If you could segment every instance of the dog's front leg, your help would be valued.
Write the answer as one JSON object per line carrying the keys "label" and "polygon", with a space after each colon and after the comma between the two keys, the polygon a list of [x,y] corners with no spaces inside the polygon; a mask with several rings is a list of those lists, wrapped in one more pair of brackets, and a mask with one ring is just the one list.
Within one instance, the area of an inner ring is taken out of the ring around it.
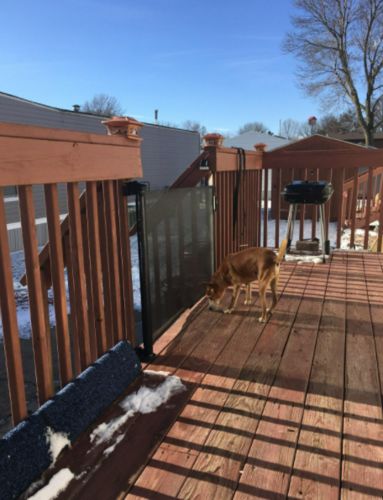
{"label": "dog's front leg", "polygon": [[227,314],[231,314],[235,307],[239,296],[240,290],[240,285],[234,285],[232,297],[229,307],[224,310],[224,313]]}

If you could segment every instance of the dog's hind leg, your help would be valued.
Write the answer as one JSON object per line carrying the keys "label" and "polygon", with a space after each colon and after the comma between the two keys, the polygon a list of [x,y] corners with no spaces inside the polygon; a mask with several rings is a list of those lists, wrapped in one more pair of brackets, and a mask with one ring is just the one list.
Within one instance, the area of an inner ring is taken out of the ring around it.
{"label": "dog's hind leg", "polygon": [[[262,310],[262,314],[258,321],[262,322],[266,322],[277,302],[277,297],[276,293],[277,283],[278,276],[272,272],[267,271],[259,278],[259,293]],[[271,308],[267,308],[266,296],[266,292],[269,285],[270,285],[272,293],[272,304]]]}
{"label": "dog's hind leg", "polygon": [[251,298],[251,285],[250,283],[246,285],[246,294],[244,304],[247,305],[251,305],[252,301]]}
{"label": "dog's hind leg", "polygon": [[224,313],[227,314],[231,314],[231,313],[234,309],[238,300],[238,299],[240,292],[240,285],[234,285],[232,297],[229,307],[224,310]]}
{"label": "dog's hind leg", "polygon": [[271,313],[272,311],[275,307],[278,301],[277,292],[278,280],[278,276],[275,276],[270,282],[270,286],[272,294],[272,304],[270,308],[267,311]]}

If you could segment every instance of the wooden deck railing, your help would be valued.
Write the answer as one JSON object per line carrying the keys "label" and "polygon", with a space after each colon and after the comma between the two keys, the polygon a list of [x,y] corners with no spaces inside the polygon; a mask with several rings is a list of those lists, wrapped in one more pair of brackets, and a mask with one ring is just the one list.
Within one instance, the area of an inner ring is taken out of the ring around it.
{"label": "wooden deck railing", "polygon": [[[215,189],[216,207],[214,222],[215,232],[215,259],[217,267],[228,253],[239,251],[247,247],[261,244],[261,227],[260,223],[262,211],[261,201],[262,197],[262,173],[261,166],[263,145],[259,145],[255,151],[239,151],[235,148],[225,148],[221,146],[223,137],[218,134],[207,134],[205,138],[205,151],[208,155],[207,160],[212,176],[211,182]],[[267,184],[263,188],[267,190]]]}
{"label": "wooden deck railing", "polygon": [[[218,265],[226,254],[252,245],[278,247],[283,234],[282,221],[286,221],[288,205],[282,200],[281,193],[284,186],[293,180],[329,180],[334,186],[334,195],[325,208],[325,226],[326,240],[330,235],[330,223],[336,224],[335,237],[331,243],[340,249],[343,230],[348,226],[350,230],[350,248],[355,244],[356,229],[363,227],[365,231],[363,243],[364,249],[373,248],[382,252],[383,214],[382,198],[383,200],[383,167],[375,168],[383,163],[383,151],[365,148],[319,136],[311,137],[275,151],[267,152],[262,145],[258,145],[255,151],[245,151],[246,161],[246,169],[241,176],[242,181],[239,187],[237,223],[234,223],[233,201],[239,174],[239,154],[235,148],[222,148],[222,137],[218,134],[209,134],[205,138],[207,159],[212,175],[212,183],[215,187],[217,199],[217,208],[215,223],[216,265]],[[318,236],[320,231],[318,224],[318,210],[316,206],[302,206],[298,209],[299,239]],[[375,244],[369,245],[368,225],[362,221],[380,220],[380,223]],[[362,165],[367,165],[367,171],[360,174]],[[307,235],[307,221],[311,226]]]}
{"label": "wooden deck railing", "polygon": [[[3,190],[7,186],[17,186],[23,239],[38,401],[40,405],[53,395],[52,349],[48,307],[47,288],[53,287],[55,317],[55,332],[57,344],[60,385],[64,385],[110,347],[123,338],[134,339],[130,253],[128,233],[127,207],[121,193],[121,180],[142,177],[139,130],[140,124],[132,119],[117,119],[106,122],[110,135],[101,136],[63,130],[0,123],[0,305],[12,415],[14,424],[26,417],[27,410],[11,261],[8,242]],[[41,272],[36,235],[32,185],[44,184],[49,240],[49,274]],[[58,182],[67,184],[69,238],[62,239],[63,229],[60,223],[57,189]],[[86,191],[81,197],[78,182],[86,182]],[[66,276],[69,290],[69,303],[67,303]]]}
{"label": "wooden deck railing", "polygon": [[[344,210],[344,222],[345,226],[350,227],[367,229],[371,223],[377,220],[382,224],[383,198],[383,167],[370,168],[363,172],[355,172],[352,178],[348,179],[343,186]],[[364,247],[367,248],[367,243],[368,233],[366,230],[365,237]]]}

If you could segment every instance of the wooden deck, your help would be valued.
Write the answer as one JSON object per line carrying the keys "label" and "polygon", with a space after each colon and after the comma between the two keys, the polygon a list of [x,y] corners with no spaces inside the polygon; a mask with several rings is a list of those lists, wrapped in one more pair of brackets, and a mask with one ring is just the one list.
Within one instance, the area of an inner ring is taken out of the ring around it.
{"label": "wooden deck", "polygon": [[[181,377],[189,390],[175,398],[171,406],[155,414],[143,416],[130,423],[125,438],[101,464],[91,467],[92,453],[81,453],[81,446],[86,450],[86,440],[73,448],[77,455],[78,471],[90,471],[62,494],[62,498],[101,499],[126,498],[168,499],[172,498],[233,499],[264,498],[274,499],[291,498],[383,498],[383,427],[382,412],[383,330],[383,254],[334,253],[330,263],[323,265],[283,263],[280,284],[281,298],[271,319],[265,324],[258,323],[259,305],[241,307],[230,316],[201,309],[167,346],[165,337],[157,345],[158,356],[151,369],[169,371]],[[71,461],[64,457],[60,466],[68,466]]]}

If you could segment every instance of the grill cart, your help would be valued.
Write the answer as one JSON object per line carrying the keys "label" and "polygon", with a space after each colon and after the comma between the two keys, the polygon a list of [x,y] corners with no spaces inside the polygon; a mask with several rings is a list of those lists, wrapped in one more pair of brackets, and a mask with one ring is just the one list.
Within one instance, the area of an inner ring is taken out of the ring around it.
{"label": "grill cart", "polygon": [[334,191],[332,184],[325,181],[293,181],[284,188],[282,195],[284,199],[289,205],[289,209],[286,238],[288,243],[287,250],[288,252],[290,250],[298,204],[302,204],[319,205],[319,215],[321,231],[321,245],[323,260],[325,263],[325,254],[329,252],[329,240],[325,241],[325,230],[324,223],[325,219],[324,206],[326,202],[330,199]]}

